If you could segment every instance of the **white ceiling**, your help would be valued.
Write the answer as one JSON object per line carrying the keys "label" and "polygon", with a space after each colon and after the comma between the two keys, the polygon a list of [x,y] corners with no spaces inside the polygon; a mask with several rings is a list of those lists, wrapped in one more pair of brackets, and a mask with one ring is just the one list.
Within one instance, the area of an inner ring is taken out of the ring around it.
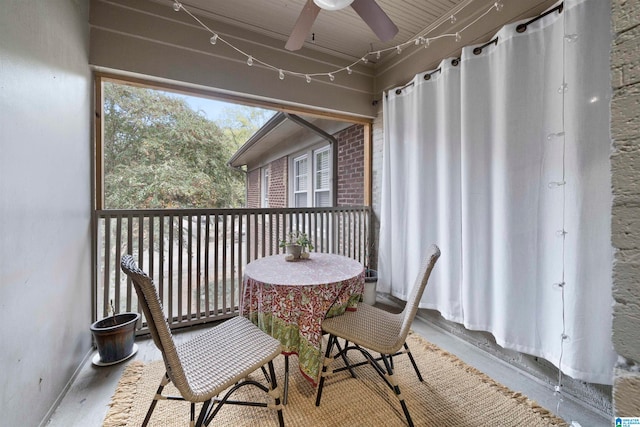
{"label": "white ceiling", "polygon": [[[358,59],[368,52],[382,49],[411,40],[439,23],[448,22],[451,15],[471,4],[473,0],[377,0],[378,4],[387,14],[400,30],[395,38],[386,43],[381,43],[370,29],[355,12],[351,7],[336,11],[321,10],[312,28],[315,38],[314,42],[309,35],[304,47],[317,50],[340,57]],[[185,0],[180,2],[194,14],[207,17],[277,39],[282,40],[283,47],[301,11],[307,0]],[[155,0],[165,4],[172,0]]]}

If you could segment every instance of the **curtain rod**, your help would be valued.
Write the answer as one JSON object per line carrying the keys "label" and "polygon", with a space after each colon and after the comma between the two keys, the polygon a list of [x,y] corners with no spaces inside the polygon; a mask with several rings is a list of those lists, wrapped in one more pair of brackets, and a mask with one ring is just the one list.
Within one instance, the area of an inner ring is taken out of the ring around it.
{"label": "curtain rod", "polygon": [[519,33],[523,33],[527,30],[527,26],[535,22],[556,11],[559,13],[563,13],[564,1],[557,6],[538,16],[534,18],[533,18],[527,22],[526,23],[520,24],[516,27],[516,31]]}
{"label": "curtain rod", "polygon": [[[520,33],[524,33],[529,25],[537,21],[554,12],[563,13],[564,1],[557,6],[536,17],[535,17],[524,23],[520,24],[516,27],[516,32]],[[495,38],[484,44],[473,49],[473,53],[477,55],[481,54],[484,48],[492,44],[497,46],[498,40],[498,35]],[[397,95],[401,94],[403,89],[414,85],[414,81],[412,81],[394,91]],[[441,72],[441,67],[433,71],[425,73],[424,78],[426,80],[430,80],[432,75],[438,72]],[[452,66],[457,66],[460,62],[460,58],[456,58],[451,61]],[[376,105],[379,101],[374,100],[372,105]],[[384,95],[388,98],[388,93]]]}

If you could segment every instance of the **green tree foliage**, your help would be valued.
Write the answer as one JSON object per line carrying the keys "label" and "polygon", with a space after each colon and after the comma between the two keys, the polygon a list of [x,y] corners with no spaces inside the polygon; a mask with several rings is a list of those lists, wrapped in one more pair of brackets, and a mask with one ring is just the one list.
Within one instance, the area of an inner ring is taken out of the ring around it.
{"label": "green tree foliage", "polygon": [[232,140],[238,147],[245,143],[273,114],[274,111],[245,106],[235,106],[232,108],[225,108],[220,124],[226,136]]}
{"label": "green tree foliage", "polygon": [[106,83],[104,89],[104,160],[105,206],[109,209],[172,208],[227,208],[244,206],[244,174],[227,166],[227,162],[243,141],[233,137],[233,131],[219,129],[218,125],[189,107],[185,100],[150,89],[117,84]]}

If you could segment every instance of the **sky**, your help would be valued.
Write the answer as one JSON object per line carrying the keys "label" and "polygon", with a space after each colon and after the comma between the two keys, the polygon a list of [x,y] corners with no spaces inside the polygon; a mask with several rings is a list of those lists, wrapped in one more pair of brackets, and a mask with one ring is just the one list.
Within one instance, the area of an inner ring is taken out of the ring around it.
{"label": "sky", "polygon": [[240,106],[237,104],[200,97],[192,96],[171,92],[162,92],[171,97],[184,99],[191,108],[196,111],[202,111],[208,120],[215,121],[224,117],[224,113],[226,109],[232,109]]}

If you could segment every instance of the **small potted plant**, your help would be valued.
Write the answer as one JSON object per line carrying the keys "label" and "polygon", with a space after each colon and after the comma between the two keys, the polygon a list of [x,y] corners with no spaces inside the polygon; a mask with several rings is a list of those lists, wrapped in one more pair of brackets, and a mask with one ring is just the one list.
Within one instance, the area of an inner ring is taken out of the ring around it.
{"label": "small potted plant", "polygon": [[309,257],[307,250],[312,250],[315,248],[305,232],[293,231],[288,233],[285,239],[280,240],[279,245],[282,248],[286,249],[286,253],[293,259],[305,259]]}
{"label": "small potted plant", "polygon": [[140,313],[130,312],[116,314],[112,301],[110,301],[111,311],[113,315],[93,323],[90,328],[94,338],[98,351],[92,361],[94,365],[101,366],[108,366],[120,362],[129,358],[136,353],[137,347],[134,343],[136,324],[140,317]]}

